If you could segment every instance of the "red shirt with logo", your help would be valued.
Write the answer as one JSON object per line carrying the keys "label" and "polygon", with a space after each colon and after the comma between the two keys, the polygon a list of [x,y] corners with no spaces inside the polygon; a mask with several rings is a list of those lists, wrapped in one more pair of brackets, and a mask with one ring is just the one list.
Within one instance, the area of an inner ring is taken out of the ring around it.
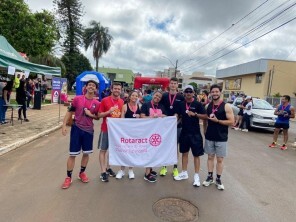
{"label": "red shirt with logo", "polygon": [[102,99],[99,110],[100,113],[109,111],[111,107],[117,106],[117,107],[112,113],[108,115],[103,118],[103,121],[101,125],[101,131],[103,132],[107,132],[107,117],[116,118],[121,118],[121,111],[124,104],[124,101],[121,99],[120,98],[118,99],[117,100],[112,98],[112,96],[109,96]]}

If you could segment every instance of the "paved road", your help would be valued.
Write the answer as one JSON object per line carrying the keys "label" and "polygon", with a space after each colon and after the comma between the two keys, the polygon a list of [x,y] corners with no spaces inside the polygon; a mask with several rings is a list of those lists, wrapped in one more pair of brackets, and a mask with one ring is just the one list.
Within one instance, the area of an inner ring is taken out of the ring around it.
{"label": "paved road", "polygon": [[[225,164],[225,170],[222,178],[226,191],[218,191],[215,186],[195,188],[192,185],[193,165],[190,163],[190,179],[186,181],[173,181],[171,175],[160,179],[154,185],[143,180],[143,169],[135,169],[136,179],[131,181],[126,178],[117,182],[113,177],[108,184],[99,181],[98,150],[92,155],[87,172],[91,180],[89,184],[83,184],[75,178],[69,190],[61,190],[60,186],[65,176],[68,142],[69,136],[62,137],[59,131],[50,134],[7,154],[0,156],[1,179],[0,184],[0,213],[2,221],[25,222],[39,221],[46,222],[65,221],[78,222],[83,221],[124,222],[161,221],[153,214],[152,205],[158,200],[165,197],[175,197],[185,199],[199,207],[199,221],[249,221],[266,221],[270,222],[287,221],[295,221],[296,213],[296,191],[295,187],[296,181],[296,151],[292,149],[285,151],[267,148],[266,144],[270,143],[272,135],[260,132],[252,132],[246,133],[230,130],[229,156]],[[202,160],[201,178],[206,178],[206,156]],[[74,179],[79,169],[79,164],[75,164]]]}

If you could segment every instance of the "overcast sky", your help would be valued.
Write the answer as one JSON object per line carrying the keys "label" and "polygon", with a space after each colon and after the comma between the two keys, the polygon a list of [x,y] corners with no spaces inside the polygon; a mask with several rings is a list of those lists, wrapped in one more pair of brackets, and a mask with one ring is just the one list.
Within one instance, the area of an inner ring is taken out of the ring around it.
{"label": "overcast sky", "polygon": [[[139,72],[147,76],[153,76],[158,69],[162,71],[178,61],[178,68],[185,74],[190,74],[195,71],[201,71],[208,75],[215,75],[217,69],[232,66],[262,58],[296,60],[296,40],[295,35],[296,19],[285,25],[283,24],[296,17],[296,1],[288,0],[186,0],[180,1],[174,0],[82,0],[85,14],[81,21],[86,27],[91,20],[99,21],[103,26],[108,27],[113,39],[111,49],[99,60],[99,66],[124,68]],[[25,0],[33,12],[43,9],[53,10],[53,1]],[[96,65],[90,49],[86,53],[82,48],[81,52],[87,56],[94,67]],[[268,34],[272,29],[277,29]]]}

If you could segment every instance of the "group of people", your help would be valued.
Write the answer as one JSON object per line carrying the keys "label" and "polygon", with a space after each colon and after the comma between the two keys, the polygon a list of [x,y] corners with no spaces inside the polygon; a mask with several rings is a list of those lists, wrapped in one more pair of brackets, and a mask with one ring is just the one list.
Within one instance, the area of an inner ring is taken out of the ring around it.
{"label": "group of people", "polygon": [[1,82],[0,85],[0,125],[8,123],[5,118],[6,116],[7,106],[4,105],[10,104],[11,93],[12,93],[14,87],[16,94],[16,103],[21,106],[18,110],[18,120],[22,120],[29,123],[27,116],[27,110],[30,106],[31,102],[34,102],[34,91],[41,91],[42,98],[43,102],[46,99],[48,84],[46,79],[42,82],[40,78],[34,79],[26,79],[24,75],[20,76],[18,73],[14,80],[14,81]]}
{"label": "group of people", "polygon": [[[194,159],[194,165],[193,186],[199,187],[201,185],[199,176],[200,166],[200,158],[205,152],[208,156],[207,164],[208,168],[208,176],[202,184],[206,186],[216,183],[218,189],[223,191],[224,187],[221,178],[223,170],[223,161],[227,154],[228,127],[234,124],[234,118],[231,106],[223,101],[220,85],[212,85],[210,89],[211,102],[206,99],[199,101],[194,95],[194,88],[190,85],[186,86],[183,91],[184,96],[178,92],[178,78],[171,78],[168,91],[164,93],[157,91],[153,93],[151,101],[139,105],[139,91],[131,91],[126,102],[120,98],[122,91],[122,87],[120,83],[114,83],[111,87],[110,95],[102,99],[101,103],[94,98],[98,86],[95,81],[91,80],[86,83],[86,91],[85,95],[75,97],[64,118],[62,130],[62,134],[66,136],[67,130],[67,121],[74,114],[75,118],[74,123],[71,128],[70,139],[69,156],[67,162],[67,175],[62,186],[63,190],[69,188],[72,182],[72,174],[76,157],[82,151],[81,168],[79,174],[81,181],[85,183],[89,182],[89,179],[85,172],[89,158],[89,154],[93,152],[94,120],[103,118],[98,144],[101,173],[100,177],[103,182],[108,182],[110,176],[119,179],[125,176],[125,167],[129,167],[127,176],[131,179],[136,178],[133,170],[133,166],[121,166],[120,170],[116,174],[110,167],[108,160],[109,153],[107,117],[114,118],[160,118],[168,116],[177,116],[178,119],[177,140],[179,144],[179,151],[182,155],[182,170],[179,174],[177,163],[173,166],[172,175],[176,181],[187,179],[189,178],[187,169],[189,152],[191,149]],[[144,180],[151,182],[156,182],[158,173],[150,167],[146,167],[144,175]],[[167,175],[167,166],[162,166],[159,173],[161,177]],[[200,127],[201,119],[203,122],[205,137],[205,145],[204,145]],[[216,179],[214,182],[214,174],[215,158],[216,160]]]}
{"label": "group of people", "polygon": [[[287,150],[288,134],[288,130],[290,126],[289,122],[291,118],[295,118],[295,111],[294,107],[290,103],[291,99],[289,95],[283,95],[281,98],[281,103],[275,107],[274,115],[277,116],[274,127],[275,127],[273,138],[273,142],[268,146],[271,148],[277,147],[278,143],[277,144],[278,135],[282,129],[283,132],[283,143],[280,147],[281,150]],[[239,111],[235,118],[235,122],[232,128],[236,130],[240,130],[244,132],[248,132],[250,125],[250,121],[252,114],[253,102],[251,96],[241,95],[242,99],[242,103],[238,105]]]}

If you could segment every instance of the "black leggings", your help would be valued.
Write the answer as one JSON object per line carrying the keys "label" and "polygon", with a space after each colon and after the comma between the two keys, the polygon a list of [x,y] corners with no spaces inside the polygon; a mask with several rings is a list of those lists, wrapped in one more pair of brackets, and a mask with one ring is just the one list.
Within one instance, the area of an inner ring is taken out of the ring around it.
{"label": "black leggings", "polygon": [[250,129],[250,121],[251,115],[249,115],[245,113],[243,116],[243,119],[241,124],[240,127],[242,130],[244,126],[244,122],[246,124],[246,128],[244,129]]}
{"label": "black leggings", "polygon": [[21,111],[23,111],[23,115],[24,119],[28,118],[26,116],[26,112],[27,106],[26,105],[26,101],[21,102],[23,103],[18,103],[19,105],[23,105],[19,108],[18,113],[18,118],[21,118]]}

